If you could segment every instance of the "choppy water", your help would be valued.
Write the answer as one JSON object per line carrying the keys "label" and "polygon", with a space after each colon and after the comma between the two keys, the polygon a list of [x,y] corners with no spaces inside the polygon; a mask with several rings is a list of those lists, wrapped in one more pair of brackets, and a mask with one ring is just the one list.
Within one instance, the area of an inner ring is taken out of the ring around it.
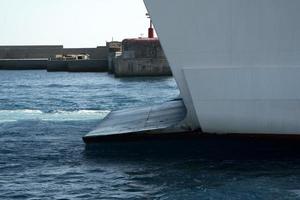
{"label": "choppy water", "polygon": [[[221,157],[215,158],[200,153],[172,155],[162,152],[152,154],[146,153],[142,147],[129,152],[123,150],[119,151],[112,146],[108,146],[105,151],[101,149],[86,149],[81,137],[95,127],[104,116],[111,110],[133,106],[160,103],[178,96],[178,92],[175,82],[172,78],[146,78],[116,79],[106,74],[88,73],[83,74],[61,73],[47,73],[43,71],[0,71],[0,199],[130,199],[296,199],[300,197],[300,162],[298,158],[289,158],[279,157],[267,159],[261,158],[240,159]],[[148,145],[152,149],[160,147]]]}

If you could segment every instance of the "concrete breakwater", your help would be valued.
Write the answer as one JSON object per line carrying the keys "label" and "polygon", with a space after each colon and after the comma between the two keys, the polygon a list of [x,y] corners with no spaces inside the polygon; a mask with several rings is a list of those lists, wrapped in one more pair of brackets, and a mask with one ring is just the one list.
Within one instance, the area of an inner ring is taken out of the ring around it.
{"label": "concrete breakwater", "polygon": [[91,60],[92,59],[107,59],[108,52],[108,48],[105,46],[99,46],[95,48],[66,48],[65,49],[63,45],[28,45],[24,46],[0,46],[0,59],[37,59],[35,58],[42,59],[52,59],[56,56],[54,55],[63,54],[89,54]]}
{"label": "concrete breakwater", "polygon": [[145,58],[129,59],[116,58],[115,64],[114,73],[116,77],[120,77],[141,76],[168,76],[172,75],[171,69],[170,68],[166,59],[149,59]]}
{"label": "concrete breakwater", "polygon": [[[95,48],[64,48],[63,45],[32,45],[30,46],[0,46],[0,70],[36,70],[59,71],[82,72],[104,72],[108,71],[108,46],[99,46]],[[67,55],[69,54],[84,54],[89,55],[90,59],[86,60],[69,60],[61,61],[55,60],[56,55]]]}
{"label": "concrete breakwater", "polygon": [[0,69],[3,70],[43,70],[47,68],[47,65],[48,59],[0,59]]}
{"label": "concrete breakwater", "polygon": [[107,72],[108,70],[108,63],[106,59],[102,59],[80,60],[59,61],[55,60],[53,61],[46,59],[3,59],[1,60],[0,61],[0,70],[46,70],[50,72],[58,71],[77,72]]}
{"label": "concrete breakwater", "polygon": [[105,59],[93,59],[89,60],[75,60],[63,61],[55,60],[51,61],[47,61],[47,71],[50,72],[62,71],[75,72],[107,72],[108,70],[108,61]]}
{"label": "concrete breakwater", "polygon": [[[135,38],[133,39],[126,39],[121,42],[115,41],[107,42],[106,46],[99,46],[95,48],[65,48],[61,45],[56,45],[16,46],[0,46],[0,70],[46,70],[50,72],[64,71],[71,72],[107,72],[112,73],[117,77],[140,76],[166,76],[173,75],[159,41],[157,38]],[[69,56],[87,55],[87,59],[78,58],[74,59],[69,59]]]}
{"label": "concrete breakwater", "polygon": [[138,38],[136,39],[127,39],[123,40],[122,45],[122,52],[113,52],[109,54],[108,62],[109,64],[109,72],[114,74],[117,77],[143,76],[171,76],[172,74],[171,70],[162,48],[160,43],[157,38]]}

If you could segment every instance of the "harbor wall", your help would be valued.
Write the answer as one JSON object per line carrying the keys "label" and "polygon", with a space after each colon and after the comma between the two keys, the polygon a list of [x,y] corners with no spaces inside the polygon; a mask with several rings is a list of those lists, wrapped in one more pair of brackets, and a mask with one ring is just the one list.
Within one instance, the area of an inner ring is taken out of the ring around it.
{"label": "harbor wall", "polygon": [[[137,38],[139,39],[126,39],[121,42],[110,42],[105,46],[99,46],[95,48],[65,48],[61,45],[46,45],[24,46],[0,46],[0,69],[10,70],[45,69],[50,72],[64,71],[71,72],[107,72],[115,74],[116,77],[141,76],[168,76],[172,75],[169,65],[158,39]],[[64,61],[60,60],[55,60],[54,57],[59,54],[90,54],[90,60],[68,60]]]}
{"label": "harbor wall", "polygon": [[62,52],[63,46],[61,45],[57,45],[53,46],[0,46],[0,59],[24,59],[43,58],[48,58],[46,59],[53,57],[53,56]]}
{"label": "harbor wall", "polygon": [[55,60],[51,61],[47,61],[47,71],[50,72],[64,71],[71,72],[107,72],[108,70],[108,63],[107,59],[92,59],[88,60],[79,60],[59,61]]}
{"label": "harbor wall", "polygon": [[[49,71],[60,71],[83,72],[101,72],[108,71],[108,47],[104,46],[99,46],[95,48],[64,48],[63,45],[34,45],[32,46],[0,46],[0,69],[11,70],[17,70],[46,69]],[[76,60],[62,61],[54,60],[55,56],[61,54],[90,54],[90,60]]]}
{"label": "harbor wall", "polygon": [[133,59],[126,59],[118,58],[115,60],[114,67],[114,73],[116,77],[120,77],[139,76],[168,76],[172,75],[168,62],[164,59],[149,59],[145,58]]}
{"label": "harbor wall", "polygon": [[108,63],[109,61],[109,71],[113,73],[117,77],[140,76],[171,76],[172,74],[171,69],[158,39],[156,38],[139,38],[135,39],[127,39],[123,40],[122,45],[122,55],[117,52],[109,54]]}
{"label": "harbor wall", "polygon": [[50,60],[52,61],[47,61],[47,63],[46,68],[48,72],[55,72],[64,71],[68,71],[68,62],[66,61],[54,60]]}
{"label": "harbor wall", "polygon": [[0,60],[0,70],[42,70],[46,69],[47,65],[48,59],[6,59],[4,60]]}
{"label": "harbor wall", "polygon": [[107,72],[108,70],[108,63],[107,59],[98,59],[96,60],[87,60],[73,61],[69,61],[68,64],[68,71],[71,72]]}
{"label": "harbor wall", "polygon": [[108,61],[105,59],[99,59],[81,60],[77,60],[61,61],[57,60],[39,59],[3,59],[1,60],[0,61],[0,70],[46,70],[50,72],[58,71],[77,72],[107,72],[108,70]]}
{"label": "harbor wall", "polygon": [[113,74],[115,73],[115,67],[117,60],[118,57],[122,55],[122,52],[110,52],[108,56],[108,73]]}
{"label": "harbor wall", "polygon": [[125,59],[128,58],[140,58],[159,59],[166,59],[166,57],[163,50],[159,40],[156,38],[151,39],[147,38],[139,38],[137,39],[127,39],[123,40],[122,44],[123,46],[123,56]]}
{"label": "harbor wall", "polygon": [[55,57],[55,55],[60,54],[89,54],[91,59],[107,59],[108,55],[108,48],[105,46],[99,46],[95,48],[64,48],[63,45],[35,45],[31,46],[0,46],[0,59],[26,59],[41,58],[45,58],[50,59]]}

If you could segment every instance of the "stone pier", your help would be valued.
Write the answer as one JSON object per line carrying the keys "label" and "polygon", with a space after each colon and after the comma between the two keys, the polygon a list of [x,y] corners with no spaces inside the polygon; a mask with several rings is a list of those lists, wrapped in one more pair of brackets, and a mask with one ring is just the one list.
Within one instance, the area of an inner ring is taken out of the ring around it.
{"label": "stone pier", "polygon": [[171,70],[162,48],[160,43],[157,38],[139,38],[137,39],[127,39],[123,40],[122,45],[122,53],[118,52],[113,53],[109,55],[110,66],[110,70],[114,73],[116,77],[141,76],[171,76],[172,74]]}

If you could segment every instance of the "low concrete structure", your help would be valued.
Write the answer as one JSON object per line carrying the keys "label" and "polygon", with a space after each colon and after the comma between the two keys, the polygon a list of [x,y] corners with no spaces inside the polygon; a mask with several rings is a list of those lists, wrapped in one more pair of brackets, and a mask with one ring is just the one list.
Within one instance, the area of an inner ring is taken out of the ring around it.
{"label": "low concrete structure", "polygon": [[107,42],[106,45],[108,48],[109,53],[108,54],[108,73],[114,73],[115,59],[117,57],[121,55],[122,53],[122,42],[114,41],[110,42]]}
{"label": "low concrete structure", "polygon": [[48,59],[55,55],[60,53],[62,51],[63,47],[62,45],[27,45],[25,46],[0,46],[0,59],[28,59],[41,58]]}
{"label": "low concrete structure", "polygon": [[80,60],[68,61],[68,71],[71,72],[107,72],[108,70],[108,63],[106,59],[99,60],[99,59],[97,60]]}
{"label": "low concrete structure", "polygon": [[[95,48],[65,48],[61,45],[51,45],[47,46],[41,45],[36,45],[34,46],[0,46],[0,69],[11,70],[43,69],[47,69],[47,71],[60,71],[83,72],[104,72],[108,70],[108,47],[102,46]],[[64,61],[55,59],[56,55],[76,55],[76,60],[72,60]],[[79,60],[79,57],[84,57],[85,56],[89,59],[83,60]]]}
{"label": "low concrete structure", "polygon": [[114,73],[116,77],[124,77],[124,76],[128,77],[133,76],[168,76],[172,75],[170,68],[166,59],[151,59],[147,58],[133,59],[124,59],[121,57],[117,57],[115,60],[116,65],[115,63]]}
{"label": "low concrete structure", "polygon": [[115,73],[115,66],[117,61],[115,60],[122,55],[122,52],[110,52],[108,58],[108,73],[113,74]]}
{"label": "low concrete structure", "polygon": [[47,71],[50,72],[66,71],[69,72],[107,72],[108,70],[108,64],[106,59],[101,59],[103,60],[97,59],[99,60],[68,60],[64,61],[58,60],[52,60],[47,62]]}
{"label": "low concrete structure", "polygon": [[27,45],[25,46],[0,46],[0,59],[32,59],[37,58],[54,59],[55,55],[62,54],[86,54],[90,55],[90,59],[107,59],[108,53],[108,48],[105,46],[99,46],[95,48],[64,48],[63,45]]}
{"label": "low concrete structure", "polygon": [[123,40],[122,44],[122,48],[123,52],[120,56],[116,53],[111,55],[112,57],[108,59],[111,60],[111,69],[114,73],[116,77],[131,76],[168,76],[172,75],[172,73],[167,60],[164,53],[159,41],[157,38],[139,38],[137,39],[127,39]]}
{"label": "low concrete structure", "polygon": [[47,63],[48,59],[0,59],[0,70],[43,70],[47,68]]}
{"label": "low concrete structure", "polygon": [[0,62],[0,70],[46,70],[50,72],[66,71],[69,72],[107,72],[108,70],[108,63],[106,59],[80,60],[65,60],[67,61],[59,60],[37,59],[1,59]]}
{"label": "low concrete structure", "polygon": [[[114,73],[116,77],[139,76],[167,76],[172,75],[170,68],[159,41],[157,38],[139,38],[137,39],[126,39],[121,42],[115,41],[107,42],[106,46],[100,46],[96,48],[65,48],[61,45],[43,46],[44,45],[28,46],[0,46],[0,69],[12,69],[16,70],[21,69],[46,69],[51,72],[58,71],[83,72],[105,72]],[[62,57],[67,56],[72,57],[80,55],[87,55],[88,59],[79,60],[65,59],[57,59],[58,54]]]}
{"label": "low concrete structure", "polygon": [[66,61],[56,60],[52,60],[47,62],[47,66],[46,68],[48,72],[55,72],[64,71],[68,71],[68,62]]}

